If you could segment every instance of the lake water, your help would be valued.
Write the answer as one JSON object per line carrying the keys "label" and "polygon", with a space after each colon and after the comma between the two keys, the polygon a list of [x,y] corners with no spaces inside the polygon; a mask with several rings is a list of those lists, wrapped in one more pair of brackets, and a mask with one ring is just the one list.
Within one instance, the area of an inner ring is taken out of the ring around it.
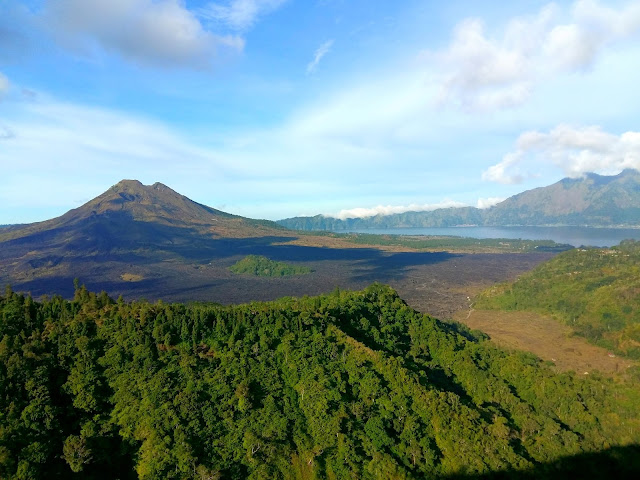
{"label": "lake water", "polygon": [[629,239],[640,240],[640,229],[620,228],[563,227],[535,227],[457,227],[435,228],[404,228],[382,229],[357,229],[352,231],[359,233],[381,234],[454,236],[474,238],[494,238],[540,240],[552,240],[559,243],[572,245],[576,247],[583,246],[608,247],[619,244],[622,240]]}

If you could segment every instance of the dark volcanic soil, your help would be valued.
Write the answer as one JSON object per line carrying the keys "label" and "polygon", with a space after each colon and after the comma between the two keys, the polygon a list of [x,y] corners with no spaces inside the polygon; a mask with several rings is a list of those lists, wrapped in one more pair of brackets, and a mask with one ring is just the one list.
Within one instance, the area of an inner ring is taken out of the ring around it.
{"label": "dark volcanic soil", "polygon": [[[315,295],[328,292],[338,287],[342,289],[360,289],[376,281],[392,285],[413,308],[443,319],[451,318],[453,313],[468,306],[467,297],[494,283],[512,279],[554,255],[547,253],[513,254],[453,254],[445,252],[385,252],[377,249],[361,248],[343,249],[274,244],[288,238],[264,237],[260,238],[208,240],[195,248],[191,245],[182,251],[175,243],[169,251],[158,247],[126,252],[122,251],[79,257],[64,251],[46,258],[32,258],[21,263],[8,263],[5,256],[0,275],[0,281],[12,284],[14,290],[31,292],[33,296],[59,294],[69,298],[73,293],[73,279],[77,277],[92,291],[106,290],[111,296],[123,295],[126,300],[144,298],[153,301],[211,301],[225,304],[269,300],[284,296]],[[227,268],[248,254],[264,255],[272,259],[309,266],[315,271],[309,275],[279,278],[265,278],[232,274]]]}

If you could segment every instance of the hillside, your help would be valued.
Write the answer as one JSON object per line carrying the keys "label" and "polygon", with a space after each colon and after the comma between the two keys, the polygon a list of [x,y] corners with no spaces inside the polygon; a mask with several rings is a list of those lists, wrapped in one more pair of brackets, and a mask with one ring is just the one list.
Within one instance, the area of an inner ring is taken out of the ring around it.
{"label": "hillside", "polygon": [[640,172],[628,169],[615,176],[603,176],[595,174],[588,174],[582,178],[566,178],[550,186],[527,191],[509,198],[483,213],[484,225],[577,225],[600,226],[617,226],[640,225]]}
{"label": "hillside", "polygon": [[626,241],[619,246],[608,249],[576,249],[562,253],[528,273],[521,276],[514,282],[491,287],[476,299],[475,309],[488,309],[533,311],[552,315],[572,328],[574,332],[617,353],[640,359],[640,242]]}
{"label": "hillside", "polygon": [[362,291],[225,307],[207,304],[124,303],[78,288],[71,303],[57,296],[39,303],[7,290],[0,300],[0,474],[2,478],[280,479],[331,478],[408,479],[495,474],[502,478],[633,478],[639,472],[637,444],[640,440],[640,391],[634,383],[618,383],[598,377],[579,378],[571,374],[556,374],[530,354],[498,350],[478,337],[411,310],[389,287],[374,285]]}
{"label": "hillside", "polygon": [[566,178],[552,185],[527,191],[511,197],[488,209],[480,209],[472,207],[437,209],[433,211],[374,216],[366,218],[350,218],[343,220],[321,215],[310,217],[296,217],[277,221],[279,224],[291,229],[304,230],[330,230],[334,231],[372,228],[376,229],[418,227],[422,228],[437,227],[449,227],[466,225],[503,226],[550,226],[554,225],[575,226],[640,226],[640,172],[628,169],[615,176],[605,176],[589,174],[582,178]]}
{"label": "hillside", "polygon": [[[233,215],[199,204],[176,192],[161,183],[146,186],[135,180],[122,180],[102,194],[78,208],[72,210],[59,217],[39,223],[9,227],[0,234],[0,242],[16,240],[26,243],[31,240],[70,243],[70,249],[105,249],[114,248],[133,241],[138,243],[153,242],[174,242],[173,237],[185,233],[196,233],[222,237],[242,237],[261,236],[284,230],[274,222],[253,220]],[[186,228],[191,232],[180,232]]]}

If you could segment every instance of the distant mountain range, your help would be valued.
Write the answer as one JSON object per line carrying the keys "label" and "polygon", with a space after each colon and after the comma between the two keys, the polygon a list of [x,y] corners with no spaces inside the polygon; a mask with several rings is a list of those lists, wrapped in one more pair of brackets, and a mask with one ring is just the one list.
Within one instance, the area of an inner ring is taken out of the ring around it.
{"label": "distant mountain range", "polygon": [[332,231],[373,228],[378,229],[390,228],[476,226],[573,226],[618,227],[640,226],[640,173],[636,170],[628,169],[615,176],[603,176],[590,173],[581,178],[566,178],[550,186],[532,189],[511,197],[488,209],[480,209],[473,207],[445,208],[432,211],[412,212],[388,215],[378,215],[366,218],[350,218],[343,220],[327,216],[297,217],[280,220],[277,223],[287,228],[297,230],[328,230]]}

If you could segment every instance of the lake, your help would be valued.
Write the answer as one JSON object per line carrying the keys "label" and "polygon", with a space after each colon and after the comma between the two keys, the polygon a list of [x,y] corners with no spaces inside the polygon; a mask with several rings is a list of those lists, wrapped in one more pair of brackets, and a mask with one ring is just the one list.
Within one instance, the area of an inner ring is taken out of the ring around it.
{"label": "lake", "polygon": [[494,238],[540,240],[552,240],[558,243],[569,244],[577,247],[582,246],[608,247],[619,244],[622,240],[629,239],[640,240],[640,229],[626,228],[562,227],[475,227],[416,228],[368,229],[355,229],[351,231],[358,233],[381,234],[408,235],[455,236],[474,238]]}

